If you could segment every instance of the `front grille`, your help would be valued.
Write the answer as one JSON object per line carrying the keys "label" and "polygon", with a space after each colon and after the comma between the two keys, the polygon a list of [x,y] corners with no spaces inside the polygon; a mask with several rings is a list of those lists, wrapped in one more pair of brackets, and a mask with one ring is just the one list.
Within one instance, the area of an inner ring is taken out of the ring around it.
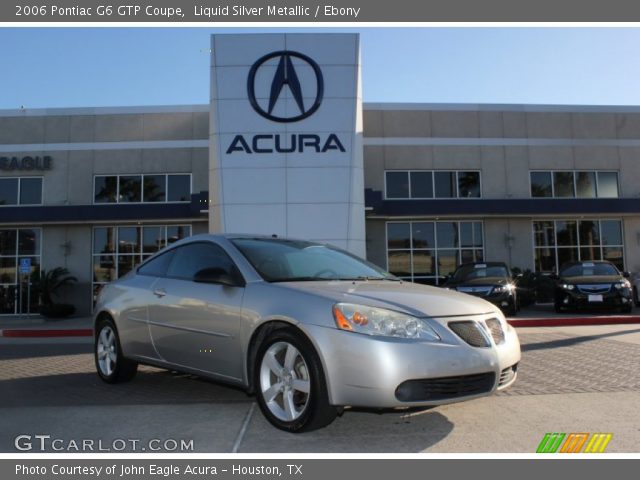
{"label": "front grille", "polygon": [[495,383],[495,374],[491,372],[478,374],[430,379],[408,380],[399,385],[396,390],[395,395],[398,400],[404,402],[431,401],[443,400],[491,392]]}
{"label": "front grille", "polygon": [[476,321],[457,321],[448,323],[449,328],[468,344],[475,347],[489,347],[490,345],[489,341],[483,331],[483,328]]}
{"label": "front grille", "polygon": [[586,284],[582,285],[577,285],[579,291],[585,294],[597,294],[606,293],[611,290],[611,284]]}
{"label": "front grille", "polygon": [[498,387],[499,388],[507,384],[516,376],[518,364],[515,364],[510,367],[506,368],[502,370],[500,375]]}
{"label": "front grille", "polygon": [[505,340],[504,333],[502,326],[500,322],[497,318],[493,318],[486,320],[486,324],[489,330],[496,345],[502,344]]}
{"label": "front grille", "polygon": [[491,286],[475,286],[467,287],[461,286],[463,287],[456,287],[459,292],[480,296],[486,296],[492,291],[493,287]]}

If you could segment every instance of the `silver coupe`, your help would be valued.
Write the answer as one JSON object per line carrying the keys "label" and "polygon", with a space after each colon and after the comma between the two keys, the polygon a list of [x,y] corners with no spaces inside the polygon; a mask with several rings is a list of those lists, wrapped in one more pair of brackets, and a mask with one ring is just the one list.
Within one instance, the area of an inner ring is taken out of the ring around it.
{"label": "silver coupe", "polygon": [[521,355],[518,337],[497,307],[483,300],[461,293],[401,281],[380,268],[334,246],[298,240],[257,236],[199,235],[174,243],[101,291],[95,310],[95,362],[99,376],[108,383],[127,381],[134,377],[139,363],[182,371],[240,386],[255,396],[264,415],[274,426],[294,433],[324,427],[347,407],[398,408],[438,405],[481,397],[510,386],[515,380]]}

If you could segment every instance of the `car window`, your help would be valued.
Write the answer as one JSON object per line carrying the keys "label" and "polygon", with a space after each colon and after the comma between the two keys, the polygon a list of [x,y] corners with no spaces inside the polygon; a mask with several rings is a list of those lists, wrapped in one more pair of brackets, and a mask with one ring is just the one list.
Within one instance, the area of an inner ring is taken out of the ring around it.
{"label": "car window", "polygon": [[583,276],[600,276],[621,275],[614,265],[606,263],[583,263],[581,264],[574,264],[565,268],[561,271],[560,275],[564,277]]}
{"label": "car window", "polygon": [[197,272],[204,269],[211,268],[219,268],[223,269],[230,274],[235,271],[235,266],[233,262],[224,250],[220,247],[212,243],[199,242],[197,243],[192,243],[176,248],[174,256],[167,272],[168,277],[192,280]]}
{"label": "car window", "polygon": [[477,264],[475,265],[467,265],[459,268],[454,275],[454,279],[457,281],[466,281],[479,278],[495,277],[504,278],[509,276],[509,272],[505,266],[497,265],[499,266],[488,266],[485,264]]}
{"label": "car window", "polygon": [[161,277],[165,276],[168,268],[174,255],[174,250],[171,250],[154,258],[148,262],[142,265],[138,270],[138,274],[152,276]]}

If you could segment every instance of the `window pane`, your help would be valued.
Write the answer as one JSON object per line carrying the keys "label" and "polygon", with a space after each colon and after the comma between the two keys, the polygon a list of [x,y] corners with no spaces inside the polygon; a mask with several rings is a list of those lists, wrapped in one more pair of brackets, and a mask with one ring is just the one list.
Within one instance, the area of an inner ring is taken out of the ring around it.
{"label": "window pane", "polygon": [[115,253],[115,229],[112,227],[100,227],[94,229],[94,236],[93,253]]}
{"label": "window pane", "polygon": [[0,283],[16,283],[16,258],[14,257],[9,258],[5,257],[0,259]]}
{"label": "window pane", "polygon": [[623,251],[622,247],[603,247],[603,259],[612,262],[618,269],[622,271],[624,270],[624,266]]}
{"label": "window pane", "polygon": [[411,198],[433,198],[433,181],[432,172],[410,172],[411,188]]}
{"label": "window pane", "polygon": [[117,200],[117,177],[115,176],[102,177],[101,175],[94,178],[95,190],[95,203],[115,203]]}
{"label": "window pane", "polygon": [[443,277],[449,274],[454,272],[456,267],[458,264],[458,250],[437,250],[438,266],[438,276]]}
{"label": "window pane", "polygon": [[9,230],[0,230],[0,255],[16,255],[16,239],[17,233],[15,229],[11,229]]}
{"label": "window pane", "polygon": [[470,263],[474,262],[475,255],[474,254],[474,250],[461,250],[461,264]]}
{"label": "window pane", "polygon": [[456,248],[459,246],[458,237],[458,224],[455,222],[436,222],[437,236],[437,248]]}
{"label": "window pane", "polygon": [[554,222],[550,221],[535,221],[534,224],[534,237],[535,245],[539,247],[544,246],[551,246],[555,245],[555,233]]}
{"label": "window pane", "polygon": [[473,198],[480,197],[480,176],[479,172],[458,172],[458,178],[459,198]]}
{"label": "window pane", "polygon": [[531,186],[531,193],[532,197],[552,197],[552,187],[551,172],[530,172]]}
{"label": "window pane", "polygon": [[210,268],[221,268],[228,272],[232,272],[234,265],[224,250],[220,247],[211,243],[195,243],[183,246],[177,248],[171,263],[167,271],[167,276],[179,278],[187,280],[192,280],[196,273],[203,269]]}
{"label": "window pane", "polygon": [[580,248],[580,261],[591,260],[601,260],[601,250],[600,246],[589,246]]}
{"label": "window pane", "polygon": [[596,198],[596,176],[595,172],[576,172],[576,182],[577,196],[583,198]]}
{"label": "window pane", "polygon": [[191,180],[190,175],[168,175],[168,201],[172,202],[185,201],[191,201]]}
{"label": "window pane", "polygon": [[141,202],[141,176],[137,175],[138,176],[123,176],[119,177],[119,202]]}
{"label": "window pane", "polygon": [[386,198],[409,198],[409,176],[408,172],[386,172]]}
{"label": "window pane", "polygon": [[561,269],[564,264],[569,262],[578,261],[578,248],[557,248],[558,259],[558,263]]}
{"label": "window pane", "polygon": [[117,255],[118,267],[118,278],[121,278],[135,268],[136,265],[140,263],[140,259],[139,255]]}
{"label": "window pane", "polygon": [[475,262],[480,262],[484,261],[484,257],[483,252],[482,250],[475,250]]}
{"label": "window pane", "polygon": [[433,250],[428,250],[424,251],[413,251],[413,272],[414,276],[434,276],[436,272],[435,271],[435,255]]}
{"label": "window pane", "polygon": [[163,248],[165,243],[164,234],[164,227],[143,227],[143,253],[154,253],[158,251]]}
{"label": "window pane", "polygon": [[589,245],[600,245],[600,239],[598,221],[594,220],[585,220],[579,222],[579,231],[580,245],[584,246]]}
{"label": "window pane", "polygon": [[155,276],[160,277],[165,276],[174,254],[173,250],[162,254],[140,268],[138,272],[143,275]]}
{"label": "window pane", "polygon": [[116,279],[116,272],[115,257],[111,255],[102,255],[98,256],[94,256],[93,271],[93,281],[97,283],[107,283]]}
{"label": "window pane", "polygon": [[573,172],[553,172],[554,180],[554,191],[555,197],[575,197],[573,178]]}
{"label": "window pane", "polygon": [[118,227],[118,253],[140,253],[140,228],[136,227]]}
{"label": "window pane", "polygon": [[435,248],[434,227],[433,222],[416,222],[411,224],[412,225],[413,243],[413,248]]}
{"label": "window pane", "polygon": [[0,178],[0,205],[16,205],[18,200],[18,178]]}
{"label": "window pane", "polygon": [[473,222],[474,238],[474,246],[477,247],[483,247],[483,223],[481,222]]}
{"label": "window pane", "polygon": [[434,172],[435,194],[435,198],[452,198],[456,196],[456,177],[455,172]]}
{"label": "window pane", "polygon": [[473,237],[473,230],[474,224],[470,222],[460,222],[460,230],[461,248],[470,248],[474,246]]}
{"label": "window pane", "polygon": [[598,197],[607,198],[615,198],[619,197],[618,184],[618,176],[617,172],[598,172]]}
{"label": "window pane", "polygon": [[411,255],[410,251],[389,251],[388,254],[388,268],[389,272],[397,276],[404,277],[411,277]]}
{"label": "window pane", "polygon": [[622,239],[621,222],[614,220],[604,220],[600,222],[601,227],[602,245],[623,245]]}
{"label": "window pane", "polygon": [[[577,221],[556,221],[557,245],[560,246],[573,246],[578,245],[577,236]],[[559,265],[562,266],[562,263]]]}
{"label": "window pane", "polygon": [[164,202],[166,199],[166,175],[146,175],[143,177],[144,181],[144,202]]}
{"label": "window pane", "polygon": [[20,182],[20,205],[36,205],[42,203],[42,178],[37,178],[33,177],[31,178],[22,178]]}
{"label": "window pane", "polygon": [[539,272],[550,272],[557,271],[556,267],[555,258],[555,249],[545,248],[535,248],[535,270]]}
{"label": "window pane", "polygon": [[20,229],[18,232],[18,255],[40,255],[40,229]]}
{"label": "window pane", "polygon": [[407,223],[387,223],[387,240],[389,249],[411,248],[410,237],[410,223],[406,222]]}
{"label": "window pane", "polygon": [[178,225],[176,226],[167,226],[167,245],[171,244],[179,240],[187,237],[191,235],[191,227],[188,225]]}

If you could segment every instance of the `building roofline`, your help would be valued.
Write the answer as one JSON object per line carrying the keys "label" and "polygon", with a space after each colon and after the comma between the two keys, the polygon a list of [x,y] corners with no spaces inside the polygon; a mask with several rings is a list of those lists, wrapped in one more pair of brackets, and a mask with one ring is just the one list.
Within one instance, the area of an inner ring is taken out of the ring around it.
{"label": "building roofline", "polygon": [[[578,113],[640,113],[640,105],[572,105],[550,104],[504,104],[460,103],[430,103],[408,102],[363,102],[363,110],[367,111],[384,110],[414,111],[418,110],[431,111],[489,111],[534,113],[539,112]],[[167,113],[186,113],[209,112],[209,104],[184,104],[180,105],[105,106],[101,107],[66,107],[42,108],[0,109],[0,117],[28,117],[51,116],[84,115],[113,115]]]}

